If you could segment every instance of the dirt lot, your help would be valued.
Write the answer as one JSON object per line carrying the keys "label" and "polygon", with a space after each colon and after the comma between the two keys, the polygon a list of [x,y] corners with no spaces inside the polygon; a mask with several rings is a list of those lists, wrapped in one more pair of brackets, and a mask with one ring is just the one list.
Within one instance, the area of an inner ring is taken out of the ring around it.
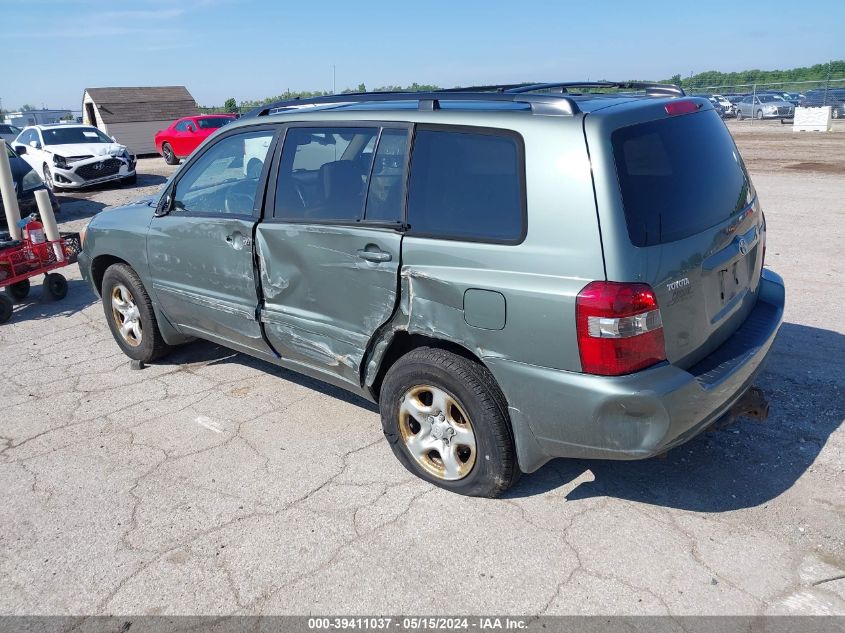
{"label": "dirt lot", "polygon": [[[771,398],[771,417],[765,425],[747,421],[699,437],[661,459],[627,463],[558,460],[522,480],[506,499],[494,501],[457,497],[422,483],[401,469],[383,440],[375,408],[330,387],[208,344],[187,345],[162,364],[133,372],[109,335],[99,302],[73,269],[69,297],[60,303],[43,303],[37,289],[0,331],[0,487],[4,492],[0,523],[0,614],[191,613],[412,613],[845,614],[845,298],[842,294],[845,233],[845,134],[792,134],[786,125],[730,123],[763,201],[769,226],[767,263],[785,278],[789,291],[786,321],[760,385]],[[173,170],[156,158],[139,162],[139,187],[62,196],[64,228],[79,228],[96,212],[155,190]]]}

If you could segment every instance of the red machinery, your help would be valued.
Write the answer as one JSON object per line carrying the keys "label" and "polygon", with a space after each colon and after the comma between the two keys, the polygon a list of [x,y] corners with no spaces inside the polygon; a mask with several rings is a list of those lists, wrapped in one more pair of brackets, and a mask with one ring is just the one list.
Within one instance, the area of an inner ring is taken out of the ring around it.
{"label": "red machinery", "polygon": [[63,234],[59,240],[50,241],[45,238],[43,227],[33,216],[23,227],[23,241],[5,239],[0,233],[0,287],[5,287],[7,293],[0,293],[0,323],[7,321],[12,316],[13,300],[21,300],[28,295],[30,288],[30,278],[40,274],[45,274],[43,285],[45,295],[54,299],[63,299],[67,293],[67,281],[63,275],[51,271],[75,263],[80,247],[78,234]]}

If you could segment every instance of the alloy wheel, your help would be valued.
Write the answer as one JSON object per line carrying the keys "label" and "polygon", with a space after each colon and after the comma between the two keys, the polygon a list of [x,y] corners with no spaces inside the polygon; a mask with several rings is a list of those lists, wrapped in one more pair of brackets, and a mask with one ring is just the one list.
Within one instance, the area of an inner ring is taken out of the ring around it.
{"label": "alloy wheel", "polygon": [[114,322],[123,340],[132,347],[137,347],[142,343],[143,335],[140,313],[133,296],[127,287],[122,284],[117,284],[112,288],[111,297],[111,305]]}
{"label": "alloy wheel", "polygon": [[408,452],[423,469],[435,477],[445,480],[458,480],[468,476],[476,461],[476,439],[472,424],[464,408],[455,397],[440,388],[429,385],[419,385],[407,390],[401,401],[398,413],[400,436]]}

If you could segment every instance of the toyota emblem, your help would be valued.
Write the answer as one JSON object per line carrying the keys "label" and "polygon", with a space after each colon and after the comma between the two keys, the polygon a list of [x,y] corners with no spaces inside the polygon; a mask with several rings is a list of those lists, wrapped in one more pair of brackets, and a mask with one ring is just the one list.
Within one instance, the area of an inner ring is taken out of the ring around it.
{"label": "toyota emblem", "polygon": [[738,243],[738,247],[740,252],[742,255],[746,255],[748,252],[748,245],[744,239],[740,238]]}

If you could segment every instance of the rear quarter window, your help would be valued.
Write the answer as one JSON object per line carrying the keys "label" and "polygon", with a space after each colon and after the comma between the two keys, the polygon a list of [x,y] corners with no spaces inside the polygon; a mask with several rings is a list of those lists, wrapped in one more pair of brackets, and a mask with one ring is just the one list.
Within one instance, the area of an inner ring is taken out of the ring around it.
{"label": "rear quarter window", "polygon": [[744,165],[729,133],[716,112],[707,111],[634,125],[618,129],[611,134],[613,153],[630,241],[636,246],[643,247],[676,241],[701,232],[726,220],[746,207],[751,200],[751,189]]}
{"label": "rear quarter window", "polygon": [[525,236],[524,154],[522,140],[516,133],[500,130],[473,131],[463,128],[454,130],[418,128],[415,138],[411,163],[407,214],[410,234],[439,238],[506,243],[519,243]]}

